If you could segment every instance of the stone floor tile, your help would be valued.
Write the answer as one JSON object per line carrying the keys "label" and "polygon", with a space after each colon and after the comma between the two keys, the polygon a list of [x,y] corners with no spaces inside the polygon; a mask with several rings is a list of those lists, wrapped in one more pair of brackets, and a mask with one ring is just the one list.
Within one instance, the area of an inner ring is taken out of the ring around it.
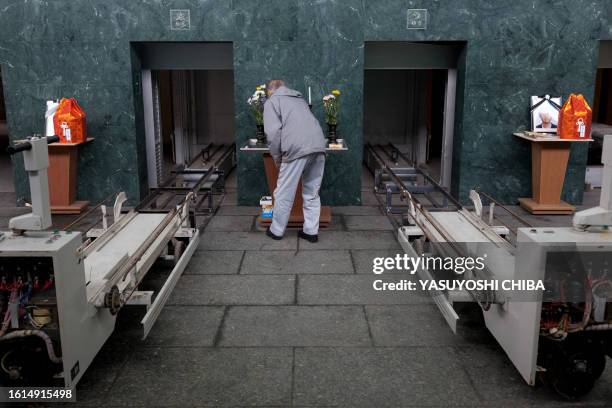
{"label": "stone floor tile", "polygon": [[145,341],[147,345],[194,347],[213,346],[215,338],[224,314],[224,307],[196,306],[165,306],[162,311]]}
{"label": "stone floor tile", "polygon": [[295,296],[295,278],[291,276],[273,276],[215,275],[184,275],[178,282],[167,304],[172,305],[258,305],[293,304]]}
{"label": "stone floor tile", "polygon": [[282,240],[274,240],[265,235],[263,232],[206,232],[202,234],[199,249],[204,250],[284,250],[297,249],[297,233],[294,231],[289,231]]}
{"label": "stone floor tile", "polygon": [[357,231],[365,230],[382,231],[392,231],[396,229],[391,223],[387,217],[383,215],[369,216],[348,216],[348,215],[344,217],[347,230],[350,231],[356,230]]}
{"label": "stone floor tile", "polygon": [[296,348],[295,366],[294,403],[298,405],[338,405],[356,407],[439,406],[458,405],[466,406],[479,403],[479,398],[470,381],[464,374],[458,359],[450,348],[411,347],[413,348]]}
{"label": "stone floor tile", "polygon": [[304,250],[315,249],[399,249],[401,248],[395,238],[396,234],[390,231],[320,231],[319,235],[319,239],[317,243],[310,243],[304,240],[299,240],[299,248]]}
{"label": "stone floor tile", "polygon": [[433,302],[428,293],[420,291],[376,291],[373,287],[374,280],[380,279],[386,282],[399,282],[405,276],[365,275],[301,275],[298,284],[298,304],[311,305],[374,305],[397,304],[420,304]]}
{"label": "stone floor tile", "polygon": [[356,306],[238,306],[230,308],[225,319],[219,346],[370,346],[371,342],[365,317],[362,307]]}
{"label": "stone floor tile", "polygon": [[436,306],[432,304],[424,305],[400,305],[378,306],[366,306],[367,316],[375,346],[451,346],[465,344],[462,337],[454,334],[444,318]]}
{"label": "stone floor tile", "polygon": [[323,250],[315,251],[246,251],[240,272],[242,274],[350,274],[354,273],[353,265],[349,251],[343,250]]}
{"label": "stone floor tile", "polygon": [[205,229],[206,232],[216,231],[229,232],[243,231],[247,232],[252,230],[254,222],[254,216],[227,216],[215,215],[208,224]]}
{"label": "stone floor tile", "polygon": [[291,349],[273,348],[168,348],[144,347],[138,349],[132,356],[108,394],[107,405],[120,405],[143,404],[147,406],[235,406],[268,405],[289,406],[291,401],[292,362],[293,354]]}
{"label": "stone floor tile", "polygon": [[244,251],[217,251],[197,250],[190,261],[184,272],[187,275],[214,274],[234,274],[238,273],[242,259],[244,255]]}

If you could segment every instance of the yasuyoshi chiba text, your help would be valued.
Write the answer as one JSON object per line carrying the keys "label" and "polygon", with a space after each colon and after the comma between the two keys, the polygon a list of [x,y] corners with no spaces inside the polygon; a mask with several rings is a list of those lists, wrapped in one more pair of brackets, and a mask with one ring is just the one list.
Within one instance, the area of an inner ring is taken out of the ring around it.
{"label": "yasuyoshi chiba text", "polygon": [[[415,290],[432,291],[438,290],[445,291],[465,290],[470,291],[500,290],[509,291],[545,291],[544,283],[540,280],[523,280],[477,279],[468,279],[410,280],[404,279],[393,282],[386,282],[382,280],[373,280],[373,290],[382,291],[411,291]],[[398,254],[394,257],[378,257],[373,259],[373,273],[378,275],[390,270],[405,271],[412,275],[421,269],[454,271],[458,276],[463,276],[468,270],[472,273],[481,271],[485,269],[486,253],[479,257],[447,257],[427,256],[411,257],[406,254]]]}
{"label": "yasuyoshi chiba text", "polygon": [[491,279],[487,280],[483,279],[469,279],[463,280],[459,279],[453,280],[411,280],[403,279],[393,282],[387,282],[379,279],[373,281],[373,289],[379,291],[413,291],[417,290],[430,291],[438,290],[445,291],[463,290],[472,291],[496,290],[515,291],[544,291],[545,287],[543,281],[539,280],[501,280]]}

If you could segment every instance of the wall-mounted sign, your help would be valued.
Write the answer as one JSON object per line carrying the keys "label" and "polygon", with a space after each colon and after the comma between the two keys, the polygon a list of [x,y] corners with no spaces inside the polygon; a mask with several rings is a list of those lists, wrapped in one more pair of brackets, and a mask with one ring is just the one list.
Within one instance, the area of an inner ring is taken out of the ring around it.
{"label": "wall-mounted sign", "polygon": [[171,30],[190,30],[190,10],[170,10],[170,26]]}
{"label": "wall-mounted sign", "polygon": [[407,29],[417,29],[422,30],[427,29],[428,19],[428,9],[407,9]]}

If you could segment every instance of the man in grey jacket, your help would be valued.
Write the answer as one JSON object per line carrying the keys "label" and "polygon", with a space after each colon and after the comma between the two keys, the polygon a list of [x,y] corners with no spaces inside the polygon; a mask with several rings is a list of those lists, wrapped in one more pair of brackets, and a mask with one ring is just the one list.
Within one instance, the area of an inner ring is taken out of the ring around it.
{"label": "man in grey jacket", "polygon": [[279,240],[284,234],[293,205],[295,194],[301,177],[302,187],[304,221],[303,228],[297,235],[311,242],[317,242],[321,204],[319,194],[324,170],[326,141],[319,123],[300,93],[286,87],[282,80],[273,80],[268,82],[266,89],[268,99],[264,106],[264,128],[270,147],[270,153],[280,170],[274,196],[273,222],[266,232],[271,238]]}

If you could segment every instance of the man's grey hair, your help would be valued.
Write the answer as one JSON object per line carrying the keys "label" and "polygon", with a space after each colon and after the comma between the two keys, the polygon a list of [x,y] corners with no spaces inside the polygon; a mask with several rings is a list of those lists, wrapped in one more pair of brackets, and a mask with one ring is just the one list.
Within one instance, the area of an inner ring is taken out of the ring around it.
{"label": "man's grey hair", "polygon": [[277,89],[283,86],[285,86],[285,82],[283,80],[279,79],[273,79],[269,81],[268,81],[266,85],[266,91],[267,91],[269,95],[273,94]]}

